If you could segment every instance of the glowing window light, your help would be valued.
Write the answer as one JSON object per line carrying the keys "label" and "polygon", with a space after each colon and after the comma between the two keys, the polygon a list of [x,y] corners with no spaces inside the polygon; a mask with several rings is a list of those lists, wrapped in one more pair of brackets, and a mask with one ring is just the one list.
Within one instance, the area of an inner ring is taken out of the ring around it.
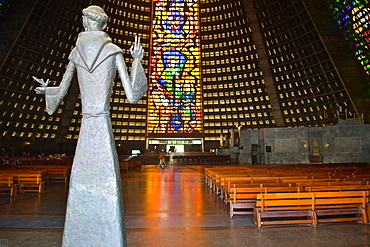
{"label": "glowing window light", "polygon": [[202,132],[202,96],[200,60],[199,19],[198,0],[153,0],[153,15],[151,43],[152,49],[150,59],[150,78],[148,98],[148,119],[147,130],[148,134],[159,133],[191,133],[195,131]]}
{"label": "glowing window light", "polygon": [[355,0],[333,1],[327,1],[327,2],[337,21],[339,25],[343,31],[346,38],[353,49],[356,57],[359,63],[362,67],[368,76],[367,80],[370,84],[370,8],[368,8],[369,4],[369,0]]}

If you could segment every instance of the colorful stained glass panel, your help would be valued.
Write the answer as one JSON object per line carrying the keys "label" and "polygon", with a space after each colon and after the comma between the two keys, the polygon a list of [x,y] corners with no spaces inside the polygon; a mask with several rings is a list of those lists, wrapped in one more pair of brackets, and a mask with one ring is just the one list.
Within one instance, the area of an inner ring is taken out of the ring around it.
{"label": "colorful stained glass panel", "polygon": [[159,133],[191,133],[195,131],[202,132],[202,92],[201,87],[200,52],[199,29],[199,13],[197,0],[153,0],[153,6],[154,12],[152,26],[150,68],[150,79],[148,99],[148,134]]}
{"label": "colorful stained glass panel", "polygon": [[368,76],[368,81],[370,84],[370,15],[369,0],[344,0],[340,1],[336,0],[330,0],[332,1],[327,1],[331,10],[333,13],[339,25],[343,31],[346,38],[354,50],[355,55],[358,61],[365,71]]}

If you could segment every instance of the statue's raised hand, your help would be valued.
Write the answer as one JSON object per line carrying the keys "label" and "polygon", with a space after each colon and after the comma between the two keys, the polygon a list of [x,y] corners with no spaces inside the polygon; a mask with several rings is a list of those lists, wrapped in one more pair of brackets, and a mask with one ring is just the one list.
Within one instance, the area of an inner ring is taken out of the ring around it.
{"label": "statue's raised hand", "polygon": [[144,51],[140,43],[140,38],[136,36],[135,37],[135,41],[134,45],[131,46],[130,50],[132,57],[136,60],[142,60],[144,56]]}
{"label": "statue's raised hand", "polygon": [[42,85],[40,86],[42,87],[37,87],[35,88],[35,92],[38,94],[45,94],[45,90],[47,86],[48,86],[50,81],[49,80],[48,78],[45,83],[43,79],[39,79],[33,76],[33,79]]}

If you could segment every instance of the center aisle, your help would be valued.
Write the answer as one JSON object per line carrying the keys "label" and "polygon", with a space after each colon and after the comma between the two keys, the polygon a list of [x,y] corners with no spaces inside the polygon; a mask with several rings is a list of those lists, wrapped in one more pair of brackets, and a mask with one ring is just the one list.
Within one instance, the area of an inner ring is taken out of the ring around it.
{"label": "center aisle", "polygon": [[142,167],[141,172],[125,173],[121,174],[122,178],[125,222],[127,235],[127,243],[129,247],[144,246],[177,246],[242,246],[246,244],[245,239],[230,238],[231,230],[242,230],[251,229],[255,230],[251,217],[241,217],[232,219],[228,216],[226,206],[209,190],[204,181],[204,166],[167,166],[164,170],[154,165]]}
{"label": "center aisle", "polygon": [[204,180],[204,166],[169,166],[164,169],[153,166],[143,166],[141,172],[127,173],[122,173],[123,192],[123,196],[126,224],[127,229],[131,228],[138,229],[142,228],[155,230],[159,231],[170,228],[184,228],[215,227],[253,226],[252,217],[241,217],[232,219],[228,216],[226,207],[206,186]]}

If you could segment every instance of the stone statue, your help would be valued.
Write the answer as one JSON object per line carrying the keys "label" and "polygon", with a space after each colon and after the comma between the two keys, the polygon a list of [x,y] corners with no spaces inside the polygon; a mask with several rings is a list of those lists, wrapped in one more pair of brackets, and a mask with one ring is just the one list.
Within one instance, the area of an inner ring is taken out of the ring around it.
{"label": "stone statue", "polygon": [[46,107],[48,114],[52,115],[66,94],[71,83],[73,76],[76,70],[80,89],[82,106],[82,121],[72,169],[63,237],[63,246],[126,246],[126,241],[123,217],[123,207],[121,193],[121,180],[117,154],[111,124],[109,109],[110,100],[115,77],[118,70],[127,98],[131,104],[137,102],[147,90],[147,79],[141,63],[144,53],[139,37],[135,37],[135,42],[130,51],[134,60],[132,64],[131,76],[129,76],[124,60],[122,50],[112,43],[107,33],[103,31],[107,26],[108,17],[101,7],[92,5],[82,10],[84,31],[79,34],[75,47],[70,54],[68,65],[60,86],[56,87],[47,87],[48,82],[35,78],[42,86],[35,89],[37,94],[45,94],[46,100]]}
{"label": "stone statue", "polygon": [[224,144],[224,137],[222,133],[220,133],[219,141],[220,143],[220,148],[223,148]]}
{"label": "stone statue", "polygon": [[233,129],[230,129],[230,137],[229,141],[230,147],[234,147],[235,143],[235,133]]}
{"label": "stone statue", "polygon": [[229,134],[226,134],[224,137],[224,143],[223,148],[229,148],[230,146],[230,141],[229,143],[230,139]]}
{"label": "stone statue", "polygon": [[316,137],[313,141],[313,155],[317,156],[315,155],[319,156],[320,154],[319,142],[318,141]]}

